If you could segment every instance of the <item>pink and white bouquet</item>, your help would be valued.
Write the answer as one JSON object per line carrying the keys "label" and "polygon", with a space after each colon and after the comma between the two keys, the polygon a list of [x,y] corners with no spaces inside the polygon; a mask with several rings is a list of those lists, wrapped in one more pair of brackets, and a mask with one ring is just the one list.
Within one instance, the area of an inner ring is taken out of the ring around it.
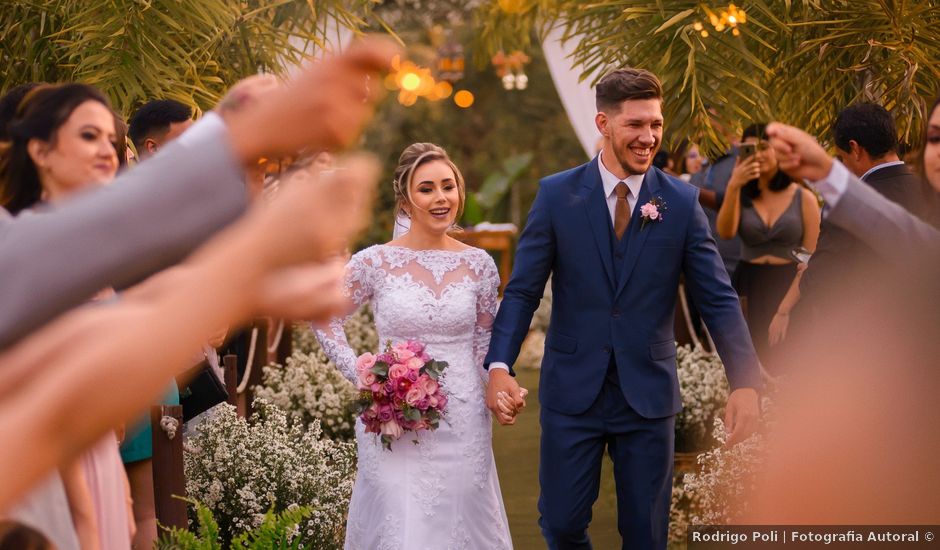
{"label": "pink and white bouquet", "polygon": [[376,355],[366,352],[357,359],[358,387],[360,395],[356,404],[359,416],[368,432],[378,434],[384,447],[390,451],[392,442],[398,439],[407,431],[436,430],[447,405],[447,396],[442,392],[438,380],[448,363],[432,359],[425,351],[425,344],[410,340],[393,345],[387,341],[385,352]]}

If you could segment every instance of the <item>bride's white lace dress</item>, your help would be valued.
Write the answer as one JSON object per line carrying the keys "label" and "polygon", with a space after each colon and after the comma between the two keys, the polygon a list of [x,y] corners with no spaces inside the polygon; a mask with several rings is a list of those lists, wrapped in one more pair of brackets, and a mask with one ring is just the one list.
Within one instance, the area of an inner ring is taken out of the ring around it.
{"label": "bride's white lace dress", "polygon": [[[392,444],[391,452],[385,450],[372,433],[365,433],[361,422],[357,421],[358,469],[347,523],[346,550],[403,550],[504,549],[512,547],[491,446],[492,430],[491,415],[485,404],[486,374],[482,367],[497,306],[498,272],[488,253],[472,247],[461,251],[416,250],[390,245],[377,245],[353,255],[347,267],[347,289],[357,306],[370,301],[382,347],[386,341],[418,340],[426,344],[430,357],[449,363],[439,382],[449,397],[444,419],[436,431],[408,432]],[[346,341],[341,319],[332,322],[328,332],[316,331],[326,353],[348,379],[356,383],[355,354]]]}

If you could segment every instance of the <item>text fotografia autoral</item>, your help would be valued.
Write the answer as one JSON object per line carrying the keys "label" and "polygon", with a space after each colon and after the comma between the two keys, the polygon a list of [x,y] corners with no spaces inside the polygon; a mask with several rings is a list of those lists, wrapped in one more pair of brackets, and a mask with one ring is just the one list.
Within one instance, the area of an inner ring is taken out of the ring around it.
{"label": "text fotografia autoral", "polygon": [[689,534],[689,542],[717,542],[734,544],[759,542],[778,543],[821,543],[825,544],[842,543],[899,542],[919,542],[923,540],[931,541],[934,537],[922,538],[919,530],[907,531],[865,531],[849,530],[842,532],[821,532],[809,530],[784,529],[768,530],[757,530],[749,532],[710,529],[705,531],[692,530]]}

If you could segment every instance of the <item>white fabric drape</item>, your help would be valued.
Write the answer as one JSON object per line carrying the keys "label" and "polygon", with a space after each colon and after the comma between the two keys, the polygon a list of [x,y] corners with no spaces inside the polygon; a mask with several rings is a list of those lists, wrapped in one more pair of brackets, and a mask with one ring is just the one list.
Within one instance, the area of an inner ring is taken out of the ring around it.
{"label": "white fabric drape", "polygon": [[571,55],[578,41],[577,36],[562,43],[563,30],[561,27],[555,27],[548,35],[542,44],[547,63],[553,80],[570,122],[587,156],[592,159],[597,151],[597,144],[600,137],[594,122],[596,113],[594,88],[590,84],[596,75],[592,74],[584,80],[580,81],[581,66],[572,67]]}

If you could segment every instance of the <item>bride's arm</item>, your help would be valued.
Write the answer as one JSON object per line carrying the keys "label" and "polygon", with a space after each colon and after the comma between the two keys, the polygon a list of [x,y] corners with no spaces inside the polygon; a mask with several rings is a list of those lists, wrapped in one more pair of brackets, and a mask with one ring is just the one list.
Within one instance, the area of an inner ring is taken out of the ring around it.
{"label": "bride's arm", "polygon": [[479,283],[477,297],[477,319],[474,330],[473,350],[474,356],[474,364],[481,368],[489,347],[493,324],[498,307],[498,289],[500,282],[499,274],[495,264],[491,257],[484,253],[486,256],[484,265]]}
{"label": "bride's arm", "polygon": [[[342,317],[333,318],[327,326],[310,325],[327,356],[347,379],[355,384],[359,381],[356,368],[357,355],[348,342],[344,328],[345,324],[352,314]],[[372,299],[372,288],[370,272],[371,267],[364,257],[365,251],[352,256],[346,267],[345,293],[358,308]]]}

